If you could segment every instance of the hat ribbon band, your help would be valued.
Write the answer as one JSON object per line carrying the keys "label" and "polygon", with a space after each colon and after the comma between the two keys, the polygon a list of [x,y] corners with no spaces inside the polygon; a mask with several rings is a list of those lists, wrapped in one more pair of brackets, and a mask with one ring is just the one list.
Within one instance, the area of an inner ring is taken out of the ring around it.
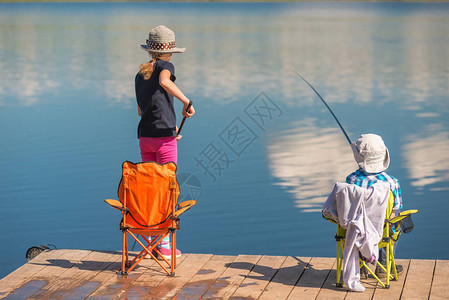
{"label": "hat ribbon band", "polygon": [[147,41],[147,46],[148,46],[150,50],[169,50],[175,48],[175,42],[161,43],[152,42],[148,40]]}

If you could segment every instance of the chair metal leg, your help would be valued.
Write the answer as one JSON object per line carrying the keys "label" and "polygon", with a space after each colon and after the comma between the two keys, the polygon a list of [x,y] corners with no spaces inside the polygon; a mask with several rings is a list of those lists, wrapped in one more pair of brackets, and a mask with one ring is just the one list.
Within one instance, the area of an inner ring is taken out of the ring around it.
{"label": "chair metal leg", "polygon": [[[170,273],[154,256],[151,252],[132,232],[128,232],[145,251],[149,255],[154,259],[155,259],[156,263],[158,263],[160,267],[162,267],[167,274],[171,274]],[[142,257],[141,257],[136,261],[134,263],[130,268],[129,266],[128,272],[129,272],[135,268],[140,262],[143,258],[143,254]]]}
{"label": "chair metal leg", "polygon": [[344,244],[341,242],[343,241],[337,241],[337,259],[336,264],[337,262],[336,279],[336,287],[343,287],[343,283],[341,281],[342,264],[343,260],[344,252]]}
{"label": "chair metal leg", "polygon": [[176,265],[176,231],[172,231],[170,235],[171,235],[171,243],[172,241],[171,248],[171,271],[170,276],[173,277],[175,276],[175,270],[174,272]]}
{"label": "chair metal leg", "polygon": [[398,277],[397,270],[395,262],[393,248],[394,250],[394,243],[391,243],[390,249],[391,261],[394,276],[392,276],[392,279],[396,281],[398,280]]}
{"label": "chair metal leg", "polygon": [[122,243],[122,264],[121,271],[117,273],[120,275],[127,275],[126,266],[127,268],[128,260],[128,253],[127,238],[127,234],[125,230],[123,230]]}
{"label": "chair metal leg", "polygon": [[390,285],[389,283],[390,283],[391,265],[391,256],[389,255],[393,254],[389,252],[391,251],[390,247],[390,244],[392,243],[389,243],[386,248],[386,261],[387,259],[386,266],[386,281],[385,285],[388,289]]}

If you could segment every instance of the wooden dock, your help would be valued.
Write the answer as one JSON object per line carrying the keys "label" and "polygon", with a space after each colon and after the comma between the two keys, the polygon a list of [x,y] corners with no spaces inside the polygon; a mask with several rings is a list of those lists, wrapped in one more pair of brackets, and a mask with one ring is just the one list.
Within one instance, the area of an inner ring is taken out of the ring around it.
{"label": "wooden dock", "polygon": [[248,255],[228,256],[205,254],[185,254],[179,259],[175,277],[168,277],[152,259],[145,259],[139,267],[126,277],[116,275],[121,263],[121,254],[117,252],[81,250],[51,250],[42,253],[7,276],[0,280],[0,298],[9,299],[234,299],[386,299],[449,299],[449,261],[441,260],[421,260],[415,259],[397,260],[405,269],[398,281],[392,281],[390,289],[381,288],[375,280],[370,278],[361,280],[366,289],[363,293],[348,292],[343,288],[335,288],[335,258],[280,256]]}

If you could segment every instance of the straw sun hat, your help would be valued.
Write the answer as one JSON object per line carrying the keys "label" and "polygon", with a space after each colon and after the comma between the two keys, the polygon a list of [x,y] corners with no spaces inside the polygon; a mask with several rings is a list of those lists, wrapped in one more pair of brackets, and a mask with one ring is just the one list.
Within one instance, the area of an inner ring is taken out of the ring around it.
{"label": "straw sun hat", "polygon": [[146,41],[146,45],[140,45],[140,49],[141,48],[146,51],[156,53],[181,53],[185,52],[186,48],[177,48],[175,45],[175,36],[174,32],[170,29],[163,25],[160,25],[150,30],[149,37]]}
{"label": "straw sun hat", "polygon": [[362,134],[356,142],[352,146],[354,157],[359,166],[366,172],[371,173],[378,173],[383,171],[387,169],[390,163],[390,159],[389,152],[382,139],[379,135],[373,134]]}

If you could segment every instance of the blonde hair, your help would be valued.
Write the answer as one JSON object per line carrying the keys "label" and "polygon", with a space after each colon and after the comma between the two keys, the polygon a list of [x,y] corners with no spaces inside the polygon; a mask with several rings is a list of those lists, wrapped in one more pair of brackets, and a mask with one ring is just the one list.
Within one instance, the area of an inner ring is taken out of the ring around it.
{"label": "blonde hair", "polygon": [[150,56],[151,54],[152,60],[146,63],[141,64],[139,68],[139,72],[143,77],[146,81],[150,78],[153,71],[153,66],[157,59],[166,60],[167,60],[171,57],[171,53],[159,53],[149,52]]}

